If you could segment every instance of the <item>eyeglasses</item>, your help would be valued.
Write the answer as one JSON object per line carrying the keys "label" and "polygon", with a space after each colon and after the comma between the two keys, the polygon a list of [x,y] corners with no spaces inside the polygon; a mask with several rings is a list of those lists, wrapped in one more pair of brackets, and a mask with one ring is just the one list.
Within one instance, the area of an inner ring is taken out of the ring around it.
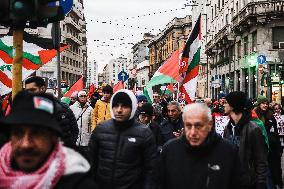
{"label": "eyeglasses", "polygon": [[78,96],[81,97],[87,97],[87,95],[80,95],[82,96]]}

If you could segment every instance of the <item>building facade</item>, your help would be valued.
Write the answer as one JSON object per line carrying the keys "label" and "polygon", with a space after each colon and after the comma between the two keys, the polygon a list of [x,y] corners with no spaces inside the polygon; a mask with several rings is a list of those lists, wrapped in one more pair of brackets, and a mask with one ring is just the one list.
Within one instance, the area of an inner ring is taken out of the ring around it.
{"label": "building facade", "polygon": [[[61,78],[62,82],[71,85],[75,83],[83,74],[86,79],[87,73],[87,48],[86,27],[86,23],[84,15],[84,9],[83,0],[74,0],[73,2],[74,4],[72,9],[66,16],[64,20],[60,22],[61,36],[61,43],[67,44],[70,46],[68,49],[61,53],[60,62],[61,60]],[[33,42],[40,46],[47,48],[52,48],[51,34],[51,30],[52,24],[49,24],[47,28],[42,28],[32,29],[28,28],[24,30],[31,38]],[[53,60],[39,69],[36,73],[37,75],[48,78],[56,82],[57,80],[57,60],[55,57]]]}
{"label": "building facade", "polygon": [[149,68],[150,70],[149,60],[144,60],[144,61],[138,64],[136,69],[137,71],[136,79],[137,79],[136,83],[136,87],[140,90],[144,90],[143,89],[147,84],[149,81]]}
{"label": "building facade", "polygon": [[282,34],[284,31],[284,1],[273,1],[267,2],[255,0],[254,1],[248,0],[243,1],[231,0],[226,1],[222,0],[214,0],[209,3],[205,1],[197,2],[205,5],[201,11],[193,8],[193,14],[207,14],[207,41],[205,50],[208,57],[208,64],[210,72],[210,97],[217,98],[219,92],[223,91],[226,93],[233,91],[243,91],[251,98],[255,98],[259,95],[264,95],[270,98],[271,100],[280,102],[282,94],[282,87],[279,83],[279,72],[282,68],[284,59],[283,46],[284,37]]}
{"label": "building facade", "polygon": [[172,54],[174,52],[179,49],[180,50],[182,50],[189,35],[191,31],[192,25],[192,20],[190,15],[187,16],[183,18],[175,18],[170,22],[167,25],[165,29],[154,38],[148,46],[149,48],[149,62],[150,66],[149,73],[149,77],[151,78],[157,70]]}
{"label": "building facade", "polygon": [[87,89],[92,83],[97,89],[98,85],[98,64],[95,60],[93,61],[88,61],[87,70],[87,85],[86,83]]}
{"label": "building facade", "polygon": [[118,57],[120,58],[113,59],[104,67],[103,72],[104,83],[114,85],[117,83],[118,83],[118,74],[122,71],[126,71],[127,66],[129,63],[128,59],[124,57]]}
{"label": "building facade", "polygon": [[136,86],[137,87],[141,89],[141,88],[145,87],[149,80],[149,50],[148,46],[155,36],[149,33],[145,33],[142,41],[140,41],[133,46],[132,49],[133,61],[128,67],[128,72],[130,76],[129,83],[129,88],[131,89]]}

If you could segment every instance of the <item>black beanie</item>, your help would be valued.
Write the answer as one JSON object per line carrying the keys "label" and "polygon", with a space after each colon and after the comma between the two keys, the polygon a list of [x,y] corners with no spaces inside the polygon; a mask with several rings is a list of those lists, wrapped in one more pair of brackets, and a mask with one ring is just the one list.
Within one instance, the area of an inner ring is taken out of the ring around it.
{"label": "black beanie", "polygon": [[236,113],[240,113],[244,111],[247,107],[246,108],[247,102],[247,98],[245,93],[240,91],[236,91],[229,93],[226,97],[226,99],[228,103],[233,109],[234,112]]}
{"label": "black beanie", "polygon": [[150,103],[147,103],[143,104],[140,110],[139,114],[146,114],[152,116],[153,114],[153,108],[151,104]]}
{"label": "black beanie", "polygon": [[116,106],[120,103],[124,105],[125,106],[132,108],[132,102],[129,96],[127,96],[129,95],[123,92],[119,92],[113,97],[112,106],[112,107]]}

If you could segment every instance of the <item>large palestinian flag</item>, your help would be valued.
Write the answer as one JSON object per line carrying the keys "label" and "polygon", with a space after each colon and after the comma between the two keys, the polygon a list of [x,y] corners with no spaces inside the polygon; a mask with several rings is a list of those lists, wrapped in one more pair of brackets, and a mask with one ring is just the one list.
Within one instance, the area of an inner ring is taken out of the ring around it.
{"label": "large palestinian flag", "polygon": [[[49,50],[45,50],[36,45],[32,43],[28,43],[24,42],[23,47],[24,50],[23,55],[23,62],[22,79],[24,80],[29,76],[35,71],[39,69],[42,66],[50,61],[55,57],[56,57],[57,53],[55,49]],[[4,95],[12,91],[12,66],[13,58],[14,54],[12,37],[10,36],[5,36],[7,37],[0,38],[0,95]],[[69,46],[64,46],[59,50],[64,51]],[[27,51],[29,52],[24,52]]]}
{"label": "large palestinian flag", "polygon": [[178,67],[179,61],[179,52],[177,49],[172,55],[164,64],[162,64],[148,83],[144,90],[144,95],[149,99],[147,100],[153,102],[153,92],[152,87],[158,85],[169,83],[176,83],[180,81],[179,70],[179,65]]}
{"label": "large palestinian flag", "polygon": [[201,42],[200,44],[201,38],[201,15],[200,15],[187,41],[179,64],[180,65],[180,69],[179,71],[182,76],[182,81],[180,86],[180,91],[185,98],[185,99],[189,104],[193,101],[196,94],[197,87],[198,75],[200,60]]}

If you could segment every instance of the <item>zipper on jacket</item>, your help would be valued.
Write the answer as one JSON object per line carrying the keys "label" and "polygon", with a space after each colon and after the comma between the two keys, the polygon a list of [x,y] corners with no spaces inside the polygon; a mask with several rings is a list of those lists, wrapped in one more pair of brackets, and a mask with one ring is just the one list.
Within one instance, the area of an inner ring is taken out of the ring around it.
{"label": "zipper on jacket", "polygon": [[104,118],[104,120],[106,120],[106,116],[108,103],[107,102],[106,106]]}
{"label": "zipper on jacket", "polygon": [[116,141],[115,152],[113,162],[112,175],[111,180],[111,184],[112,188],[116,188],[114,184],[114,180],[116,168],[117,156],[119,144],[120,139],[120,135],[121,135],[120,131],[118,131],[118,135]]}

